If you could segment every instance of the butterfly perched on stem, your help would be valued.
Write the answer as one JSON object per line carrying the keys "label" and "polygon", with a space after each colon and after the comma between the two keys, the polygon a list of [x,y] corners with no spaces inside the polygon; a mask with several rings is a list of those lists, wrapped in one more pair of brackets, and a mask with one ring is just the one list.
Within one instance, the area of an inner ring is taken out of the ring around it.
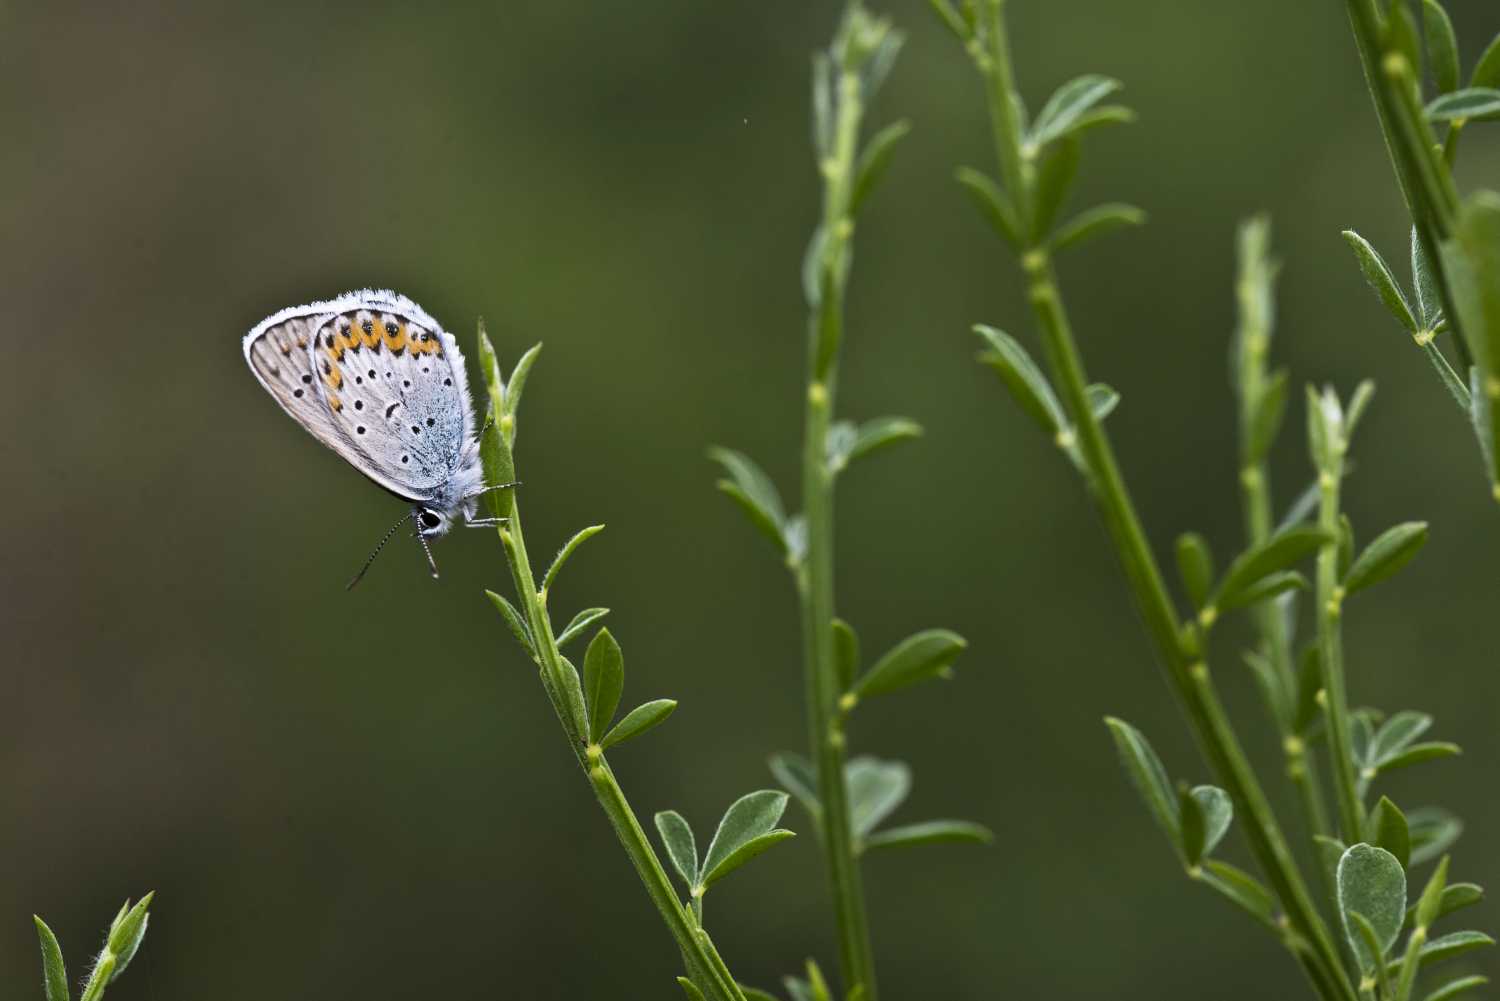
{"label": "butterfly perched on stem", "polygon": [[390,291],[361,290],[326,301],[284,309],[257,324],[243,339],[244,358],[260,383],[295,421],[378,485],[412,505],[412,510],[392,527],[348,586],[357,584],[387,541],[409,520],[425,552],[434,577],[438,574],[427,541],[444,535],[460,517],[469,526],[493,526],[498,520],[475,518],[478,497],[516,484],[485,486],[464,360],[455,339],[409,298]]}

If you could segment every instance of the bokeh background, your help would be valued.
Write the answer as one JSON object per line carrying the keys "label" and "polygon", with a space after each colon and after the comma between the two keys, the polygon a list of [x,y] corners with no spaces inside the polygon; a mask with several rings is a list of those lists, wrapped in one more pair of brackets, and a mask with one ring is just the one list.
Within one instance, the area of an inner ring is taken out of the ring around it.
{"label": "bokeh background", "polygon": [[[795,491],[804,329],[797,272],[819,196],[807,142],[808,53],[831,34],[836,5],[657,2],[645,4],[17,4],[0,10],[0,262],[6,305],[0,622],[0,977],[6,997],[40,997],[31,913],[49,917],[77,972],[122,898],[158,890],[146,949],[110,998],[674,997],[675,954],[569,757],[537,682],[480,590],[508,583],[493,536],[461,532],[438,546],[443,580],[429,581],[415,546],[395,545],[354,594],[341,587],[400,507],[306,437],[258,387],[240,359],[240,334],[274,309],[370,284],[405,290],[466,341],[482,314],[507,361],[545,340],[523,409],[519,455],[530,543],[540,559],[581,525],[610,526],[573,561],[552,599],[556,615],[603,603],[627,654],[627,699],[680,698],[671,723],[613,757],[641,816],[675,806],[703,833],[738,794],[769,783],[765,755],[803,743],[796,611],[785,572],[714,486],[707,444],[744,448]],[[848,415],[910,414],[929,434],[848,474],[839,503],[839,606],[873,653],[921,626],[948,625],[971,640],[956,681],[867,706],[854,746],[913,763],[916,791],[897,818],[973,817],[997,831],[993,848],[941,847],[870,858],[866,878],[887,997],[1260,998],[1302,995],[1295,966],[1239,914],[1187,882],[1118,770],[1100,716],[1117,713],[1145,728],[1177,776],[1208,779],[1139,629],[1103,534],[1073,473],[973,358],[972,321],[1032,334],[1012,265],[950,178],[955,163],[991,164],[973,71],[922,2],[889,5],[910,40],[873,117],[916,123],[859,232],[841,408]],[[1124,394],[1111,427],[1158,550],[1193,527],[1226,558],[1241,537],[1225,357],[1232,320],[1233,227],[1250,212],[1271,211],[1284,268],[1275,356],[1302,380],[1380,383],[1346,495],[1361,538],[1405,518],[1430,519],[1433,538],[1414,568],[1353,604],[1347,618],[1350,679],[1358,703],[1429,710],[1466,756],[1399,776],[1386,787],[1402,804],[1446,803],[1467,818],[1455,876],[1500,884],[1496,642],[1500,533],[1470,433],[1417,353],[1365,289],[1338,231],[1352,225],[1400,260],[1404,219],[1339,3],[1049,2],[1010,4],[1022,83],[1034,102],[1078,71],[1122,77],[1140,123],[1091,136],[1075,204],[1128,199],[1150,210],[1151,225],[1071,254],[1063,278],[1092,371]],[[814,840],[805,836],[715,889],[707,920],[737,974],[769,987],[811,955],[833,964],[829,911]],[[1267,774],[1278,763],[1231,626],[1216,638],[1217,675]],[[1274,459],[1283,503],[1306,478],[1299,398]],[[1487,0],[1452,3],[1469,65],[1500,22]],[[1460,180],[1496,185],[1497,136],[1471,128]],[[1468,923],[1495,930],[1500,908],[1486,902]]]}

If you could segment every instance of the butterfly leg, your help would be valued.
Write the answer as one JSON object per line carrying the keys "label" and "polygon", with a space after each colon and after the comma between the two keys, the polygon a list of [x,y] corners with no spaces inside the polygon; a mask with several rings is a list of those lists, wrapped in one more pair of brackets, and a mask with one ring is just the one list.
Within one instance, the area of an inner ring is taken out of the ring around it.
{"label": "butterfly leg", "polygon": [[465,522],[465,527],[476,528],[481,528],[496,527],[507,524],[509,519],[505,518],[485,518],[481,519],[469,520]]}
{"label": "butterfly leg", "polygon": [[486,487],[466,495],[463,499],[467,500],[481,496],[487,493],[495,492],[516,487],[521,485],[521,481],[513,481],[507,483]]}

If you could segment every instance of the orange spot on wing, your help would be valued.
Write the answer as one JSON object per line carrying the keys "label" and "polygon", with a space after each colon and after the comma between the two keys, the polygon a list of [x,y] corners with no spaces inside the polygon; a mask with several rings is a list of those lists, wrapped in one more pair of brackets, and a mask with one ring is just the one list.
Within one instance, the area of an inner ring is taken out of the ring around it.
{"label": "orange spot on wing", "polygon": [[328,393],[328,401],[330,406],[334,412],[341,412],[343,405],[340,399],[332,393]]}
{"label": "orange spot on wing", "polygon": [[394,334],[387,329],[384,333],[384,341],[385,347],[394,353],[401,352],[407,345],[407,325],[403,322],[399,322]]}

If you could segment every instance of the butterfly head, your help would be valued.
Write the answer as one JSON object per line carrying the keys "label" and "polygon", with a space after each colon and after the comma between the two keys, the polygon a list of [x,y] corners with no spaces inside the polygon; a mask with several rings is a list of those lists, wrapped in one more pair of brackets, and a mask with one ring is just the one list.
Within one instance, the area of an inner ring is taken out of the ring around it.
{"label": "butterfly head", "polygon": [[415,520],[420,534],[425,538],[436,538],[445,535],[451,527],[452,521],[452,515],[448,512],[430,507],[424,506],[418,508],[415,514]]}

